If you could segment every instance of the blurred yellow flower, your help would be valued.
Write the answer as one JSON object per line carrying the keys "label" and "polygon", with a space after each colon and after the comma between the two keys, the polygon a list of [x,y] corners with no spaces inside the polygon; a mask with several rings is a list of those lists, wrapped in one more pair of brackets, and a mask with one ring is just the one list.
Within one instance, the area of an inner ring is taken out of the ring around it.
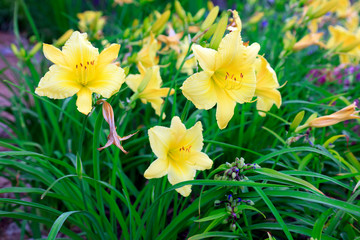
{"label": "blurred yellow flower", "polygon": [[249,102],[254,95],[256,82],[254,62],[260,48],[259,44],[255,43],[250,46],[244,46],[240,36],[240,31],[236,30],[228,34],[221,40],[220,45],[217,51],[213,49],[201,47],[199,44],[192,47],[193,52],[203,71],[196,73],[188,78],[183,84],[181,88],[185,97],[191,101],[199,109],[210,109],[217,103],[216,117],[219,128],[224,130],[234,113],[236,102],[240,103]]}
{"label": "blurred yellow flower", "polygon": [[[256,106],[258,110],[266,111],[270,110],[274,103],[279,109],[282,101],[280,92],[276,89],[280,87],[279,86],[276,74],[264,57],[259,56],[255,63],[256,73],[256,83],[255,96],[257,96],[257,102]],[[259,112],[259,115],[264,117],[266,114],[263,112]]]}
{"label": "blurred yellow flower", "polygon": [[161,45],[155,38],[153,34],[153,33],[150,32],[150,36],[148,38],[144,39],[144,43],[142,49],[138,52],[137,57],[137,62],[141,62],[142,65],[146,68],[157,65],[159,61],[159,57],[157,56],[156,55],[158,50],[160,49]]}
{"label": "blurred yellow flower", "polygon": [[102,31],[106,22],[106,18],[102,16],[102,12],[100,11],[86,11],[82,13],[78,13],[77,16],[78,17],[80,21],[79,20],[78,26],[81,32],[88,32],[92,36],[97,39],[99,39],[102,35]]}
{"label": "blurred yellow flower", "polygon": [[338,0],[309,0],[307,5],[304,8],[306,16],[307,16],[311,19],[314,19],[322,16],[329,12],[334,12],[340,4]]}
{"label": "blurred yellow flower", "polygon": [[253,14],[250,18],[247,23],[250,24],[255,24],[261,20],[264,16],[264,12],[257,12]]}
{"label": "blurred yellow flower", "polygon": [[114,0],[114,4],[120,4],[118,5],[123,6],[125,4],[130,4],[134,2],[133,0]]}
{"label": "blurred yellow flower", "polygon": [[299,51],[313,45],[317,45],[324,48],[325,46],[325,44],[320,41],[324,33],[320,32],[320,33],[313,32],[306,35],[297,42],[294,44],[293,49],[295,51]]}
{"label": "blurred yellow flower", "polygon": [[352,119],[360,119],[360,115],[354,115],[360,112],[359,111],[355,111],[357,106],[355,101],[354,103],[330,115],[319,117],[309,122],[309,126],[312,127],[319,128],[333,125],[338,123],[344,121]]}
{"label": "blurred yellow flower", "polygon": [[[196,69],[197,64],[196,60],[194,56],[189,56],[187,60],[186,59],[181,69],[182,74],[183,73],[185,73],[188,75],[192,75],[194,72],[195,67]],[[189,46],[189,41],[191,41],[191,39],[183,39],[185,40],[180,43],[180,53],[177,60],[176,67],[178,69],[180,68],[181,64],[185,57],[186,57]]]}
{"label": "blurred yellow flower", "polygon": [[331,36],[326,45],[327,48],[339,52],[348,52],[357,47],[360,45],[360,31],[356,34],[351,32],[344,28],[340,26],[329,26],[329,31]]}
{"label": "blurred yellow flower", "polygon": [[[164,177],[167,173],[169,182],[173,185],[185,181],[194,179],[197,170],[211,169],[213,162],[206,154],[201,152],[203,145],[202,126],[201,122],[198,122],[191,128],[187,130],[185,126],[181,121],[179,117],[176,116],[172,119],[170,128],[160,126],[156,126],[148,130],[150,145],[157,158],[147,169],[144,174],[145,178],[150,179]],[[186,185],[175,190],[185,197],[187,197],[191,192],[191,185]]]}
{"label": "blurred yellow flower", "polygon": [[[169,88],[160,88],[162,84],[162,80],[160,74],[159,66],[154,66],[146,69],[139,63],[138,67],[141,74],[131,74],[126,77],[126,83],[135,94],[132,98],[133,101],[139,97],[144,104],[150,102],[156,114],[160,116],[161,112],[161,108],[163,101],[162,97],[166,97],[169,91]],[[174,94],[174,90],[172,88],[170,95]],[[163,118],[165,118],[165,114],[163,114]]]}
{"label": "blurred yellow flower", "polygon": [[114,93],[118,92],[122,84],[125,80],[124,70],[112,62],[117,58],[120,47],[118,44],[113,44],[99,53],[97,48],[93,47],[87,39],[87,34],[75,31],[63,47],[61,51],[53,46],[47,44],[43,44],[43,49],[45,57],[54,63],[46,74],[41,79],[35,93],[41,96],[46,96],[55,99],[63,99],[77,94],[77,99],[76,104],[80,113],[87,114],[91,111],[92,105],[92,93],[94,92],[101,95],[106,98],[111,97]]}

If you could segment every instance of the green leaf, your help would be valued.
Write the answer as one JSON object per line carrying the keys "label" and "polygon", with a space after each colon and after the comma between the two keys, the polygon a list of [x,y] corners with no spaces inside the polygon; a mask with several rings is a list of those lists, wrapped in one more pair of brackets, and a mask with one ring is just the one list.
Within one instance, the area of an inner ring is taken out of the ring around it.
{"label": "green leaf", "polygon": [[195,235],[187,239],[190,240],[196,240],[208,238],[213,238],[211,237],[218,238],[222,238],[220,237],[227,238],[233,238],[240,239],[244,237],[245,236],[232,232],[206,232],[208,233],[203,233]]}
{"label": "green leaf", "polygon": [[214,211],[212,211],[209,215],[209,216],[203,218],[198,220],[194,220],[194,222],[204,222],[209,221],[223,217],[223,216],[227,215],[227,214],[224,208],[220,209],[218,209]]}

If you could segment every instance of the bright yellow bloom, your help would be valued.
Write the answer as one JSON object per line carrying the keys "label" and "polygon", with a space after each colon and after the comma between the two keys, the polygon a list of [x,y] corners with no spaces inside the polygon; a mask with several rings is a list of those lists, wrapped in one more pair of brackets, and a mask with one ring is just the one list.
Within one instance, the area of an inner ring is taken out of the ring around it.
{"label": "bright yellow bloom", "polygon": [[305,10],[306,14],[310,19],[314,19],[322,16],[329,12],[334,12],[337,8],[339,4],[338,0],[310,0],[308,5],[306,6],[304,10]]}
{"label": "bright yellow bloom", "polygon": [[329,31],[331,36],[327,43],[326,47],[329,49],[332,49],[339,52],[348,52],[360,45],[360,32],[357,34],[351,32],[344,28],[340,26],[329,26]]}
{"label": "bright yellow bloom", "polygon": [[310,33],[306,35],[297,42],[294,44],[293,49],[294,51],[298,51],[304,49],[313,45],[317,45],[321,47],[325,47],[325,43],[324,45],[320,40],[322,37],[324,33],[320,32],[321,33]]}
{"label": "bright yellow bloom", "polygon": [[[181,121],[179,117],[176,116],[172,119],[170,128],[160,126],[156,126],[148,130],[150,145],[157,158],[144,173],[145,178],[149,179],[162,177],[167,174],[169,182],[173,185],[185,181],[194,179],[197,170],[211,169],[213,162],[206,154],[201,152],[203,145],[202,126],[201,122],[197,122],[192,128],[187,129]],[[191,192],[191,185],[187,185],[175,190],[185,197],[187,197]]]}
{"label": "bright yellow bloom", "polygon": [[338,4],[336,8],[336,13],[339,18],[345,18],[347,15],[350,8],[351,4],[349,0],[338,0]]}
{"label": "bright yellow bloom", "polygon": [[[264,57],[259,56],[255,63],[256,69],[256,85],[255,96],[257,96],[257,102],[256,106],[258,110],[266,111],[270,110],[274,103],[279,109],[282,101],[280,92],[276,89],[280,87],[279,85],[275,71],[271,67]],[[263,112],[259,112],[259,115],[264,117],[266,114]]]}
{"label": "bright yellow bloom", "polygon": [[[162,97],[166,97],[169,91],[169,88],[160,88],[162,84],[162,80],[160,74],[159,66],[155,66],[145,69],[140,63],[138,66],[140,74],[130,74],[126,79],[126,83],[135,93],[135,97],[133,97],[133,100],[140,98],[145,105],[148,102],[150,102],[156,114],[160,116],[161,112],[161,107],[163,103]],[[174,94],[174,90],[172,88],[170,95]],[[166,114],[163,114],[164,119]]]}
{"label": "bright yellow bloom", "polygon": [[34,92],[41,96],[46,96],[55,99],[63,99],[77,94],[77,100],[76,104],[80,113],[87,114],[91,111],[92,105],[92,93],[94,92],[101,95],[106,98],[110,97],[118,91],[125,80],[124,70],[112,62],[117,58],[120,47],[118,44],[113,44],[99,53],[97,48],[93,47],[87,39],[87,34],[75,31],[63,47],[61,51],[51,45],[43,44],[43,49],[45,57],[54,63],[44,77],[40,80],[39,85]]}
{"label": "bright yellow bloom", "polygon": [[244,46],[240,36],[240,31],[238,30],[228,34],[223,38],[217,51],[209,48],[204,48],[197,44],[192,47],[193,52],[203,71],[196,73],[188,78],[183,84],[181,88],[185,97],[191,101],[199,109],[211,109],[217,103],[216,119],[220,129],[224,129],[234,114],[234,109],[237,101],[239,103],[249,102],[254,95],[256,82],[254,62],[260,48],[259,44],[255,43],[250,46]]}
{"label": "bright yellow bloom", "polygon": [[137,61],[140,62],[146,68],[157,65],[159,61],[159,57],[157,56],[156,55],[158,50],[160,49],[161,45],[155,38],[152,32],[150,35],[148,38],[144,39],[144,44],[141,50],[138,52],[137,57]]}
{"label": "bright yellow bloom", "polygon": [[319,128],[333,125],[338,123],[344,121],[352,119],[360,119],[360,115],[354,115],[360,112],[360,111],[355,111],[356,107],[357,107],[355,101],[354,103],[330,115],[319,117],[309,122],[309,126],[312,127]]}
{"label": "bright yellow bloom", "polygon": [[100,11],[86,11],[82,13],[78,13],[77,16],[78,17],[80,21],[79,20],[78,26],[81,32],[87,32],[97,39],[101,38],[102,32],[102,31],[106,22],[106,18],[102,16],[102,12]]}

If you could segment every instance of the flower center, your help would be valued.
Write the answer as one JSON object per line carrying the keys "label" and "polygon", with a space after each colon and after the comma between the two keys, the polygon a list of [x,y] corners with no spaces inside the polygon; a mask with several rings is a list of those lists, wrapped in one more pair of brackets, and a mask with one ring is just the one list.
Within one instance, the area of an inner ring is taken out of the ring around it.
{"label": "flower center", "polygon": [[188,146],[183,146],[174,149],[169,152],[169,157],[175,161],[177,162],[184,163],[185,163],[190,156],[192,146],[190,145]]}
{"label": "flower center", "polygon": [[75,65],[75,71],[78,78],[79,83],[83,85],[84,86],[93,78],[95,71],[95,60],[93,60],[91,61],[81,62]]}
{"label": "flower center", "polygon": [[215,75],[214,73],[213,78],[219,87],[229,90],[237,90],[241,89],[242,86],[243,76],[244,78],[243,73],[236,73],[225,71],[227,72],[220,71],[222,72],[215,72]]}

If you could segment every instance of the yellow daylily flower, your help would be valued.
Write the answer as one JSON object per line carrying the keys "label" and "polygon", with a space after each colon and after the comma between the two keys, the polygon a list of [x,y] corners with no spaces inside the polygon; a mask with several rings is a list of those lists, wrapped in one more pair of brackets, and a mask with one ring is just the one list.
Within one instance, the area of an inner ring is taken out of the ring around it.
{"label": "yellow daylily flower", "polygon": [[[179,117],[176,116],[172,119],[170,128],[160,126],[156,126],[148,130],[149,139],[152,150],[157,157],[157,159],[153,162],[151,164],[145,172],[144,177],[148,179],[164,177],[167,173],[169,182],[173,185],[185,181],[194,179],[197,170],[211,169],[213,162],[206,154],[201,152],[203,145],[202,126],[201,122],[198,122],[191,128],[187,130],[185,126],[181,121]],[[175,190],[185,197],[187,197],[191,192],[191,185],[186,185]]]}
{"label": "yellow daylily flower", "polygon": [[345,18],[347,16],[349,8],[350,8],[351,4],[349,0],[338,0],[338,4],[336,8],[336,13],[339,18]]}
{"label": "yellow daylily flower", "polygon": [[360,45],[360,32],[357,34],[351,32],[344,28],[340,26],[329,26],[329,31],[331,36],[326,45],[327,49],[332,49],[339,52],[348,52],[357,47]]}
{"label": "yellow daylily flower", "polygon": [[360,115],[354,115],[360,112],[360,111],[355,111],[357,106],[355,101],[354,103],[330,115],[319,117],[309,122],[308,125],[311,127],[319,128],[333,125],[338,123],[344,121],[352,119],[360,119]]}
{"label": "yellow daylily flower", "polygon": [[[264,57],[259,56],[255,63],[256,71],[256,83],[255,96],[257,96],[257,100],[256,109],[264,111],[269,111],[274,103],[279,109],[282,101],[280,92],[276,89],[280,87],[277,78],[275,71],[271,67]],[[259,115],[263,117],[267,115],[263,112],[259,112]]]}
{"label": "yellow daylily flower", "polygon": [[[195,69],[197,65],[195,57],[193,57],[195,56],[191,57],[186,60],[185,61],[182,67],[180,72],[182,73],[186,73],[187,75],[191,75],[194,73],[194,69]],[[178,56],[177,62],[176,64],[176,68],[179,69],[182,62],[186,56],[188,49],[190,44],[189,43],[190,39],[186,39],[180,43],[180,53]]]}
{"label": "yellow daylily flower", "polygon": [[54,63],[46,74],[41,79],[35,93],[41,96],[46,96],[55,99],[63,99],[77,94],[77,99],[76,104],[80,113],[87,114],[91,111],[92,105],[92,93],[94,92],[101,95],[106,98],[110,98],[114,93],[118,92],[122,84],[125,80],[124,70],[112,62],[117,58],[120,47],[120,44],[113,44],[99,53],[97,48],[93,47],[87,39],[87,34],[75,31],[62,48],[62,51],[51,45],[43,44],[43,49],[45,57]]}
{"label": "yellow daylily flower", "polygon": [[294,44],[293,49],[295,51],[299,51],[313,45],[317,45],[321,47],[325,48],[325,44],[320,41],[324,33],[320,32],[320,33],[313,32],[306,35],[297,42]]}
{"label": "yellow daylily flower", "polygon": [[306,16],[307,16],[311,19],[314,19],[322,16],[329,12],[334,12],[339,4],[338,0],[310,0],[309,2],[308,0],[308,5],[304,8]]}
{"label": "yellow daylily flower", "polygon": [[159,61],[159,57],[157,56],[156,55],[158,50],[160,49],[161,45],[155,38],[153,33],[151,32],[150,31],[150,35],[148,38],[144,39],[144,44],[142,48],[138,53],[136,58],[137,62],[141,62],[142,65],[146,68],[157,65]]}
{"label": "yellow daylily flower", "polygon": [[220,129],[224,129],[234,114],[234,109],[237,102],[242,103],[251,101],[252,97],[254,96],[256,83],[254,62],[260,48],[259,44],[254,43],[250,46],[244,46],[240,36],[240,31],[236,30],[228,34],[221,40],[220,45],[217,51],[213,49],[201,47],[199,44],[192,47],[193,52],[203,71],[196,73],[188,78],[183,84],[181,88],[184,96],[192,102],[199,109],[211,109],[217,103],[216,119]]}
{"label": "yellow daylily flower", "polygon": [[102,12],[100,11],[86,11],[82,13],[78,13],[77,16],[78,17],[80,21],[79,20],[78,26],[81,32],[88,32],[92,34],[92,36],[98,39],[102,36],[102,31],[106,22],[106,18],[102,16]]}
{"label": "yellow daylily flower", "polygon": [[[155,66],[148,68],[144,68],[140,62],[138,66],[140,74],[131,74],[126,77],[126,83],[130,88],[131,90],[135,92],[135,98],[133,95],[132,100],[138,99],[139,97],[144,104],[150,102],[157,115],[160,116],[161,112],[161,107],[163,103],[162,97],[166,97],[169,91],[169,88],[161,88],[162,80],[160,74],[160,70],[159,66]],[[174,89],[171,89],[170,95],[174,94]],[[163,114],[163,118],[165,118],[165,114]]]}

